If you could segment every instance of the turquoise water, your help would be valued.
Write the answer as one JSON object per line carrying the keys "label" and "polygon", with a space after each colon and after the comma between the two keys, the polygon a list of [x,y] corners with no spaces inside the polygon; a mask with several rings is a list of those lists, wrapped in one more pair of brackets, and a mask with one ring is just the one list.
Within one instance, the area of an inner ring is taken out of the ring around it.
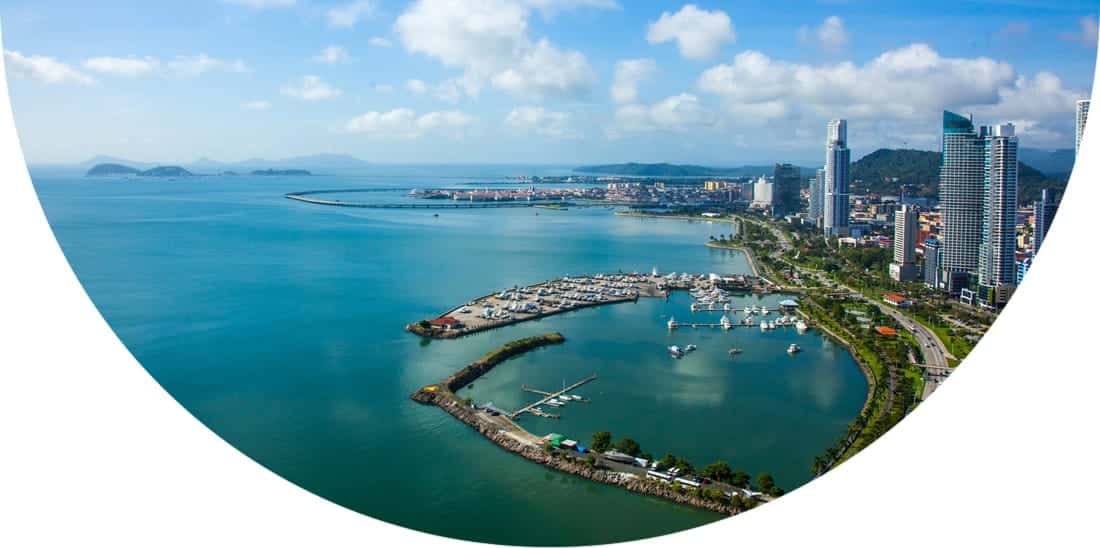
{"label": "turquoise water", "polygon": [[[799,336],[792,329],[764,334],[757,329],[666,331],[666,315],[691,318],[685,294],[578,311],[451,341],[423,341],[402,331],[406,323],[439,314],[454,305],[498,289],[571,274],[624,271],[746,272],[743,255],[702,246],[709,236],[730,232],[730,225],[619,217],[605,209],[430,211],[364,210],[318,206],[285,200],[283,193],[314,188],[426,187],[456,184],[417,176],[385,178],[297,178],[214,177],[174,181],[37,177],[35,185],[60,243],[91,298],[133,354],[168,391],[210,428],[261,464],[314,493],[370,516],[433,533],[480,541],[548,545],[610,542],[663,534],[715,521],[719,516],[554,473],[502,451],[439,410],[414,404],[407,396],[421,385],[435,382],[500,344],[530,334],[559,330],[569,342],[511,360],[476,382],[469,395],[510,408],[529,400],[520,384],[551,388],[597,371],[601,378],[579,391],[595,401],[562,408],[559,422],[525,417],[521,423],[537,434],[556,431],[584,440],[596,429],[636,438],[650,452],[682,454],[700,465],[721,458],[753,474],[768,470],[788,490],[808,480],[812,458],[837,438],[861,406],[867,385],[849,354],[815,334]],[[666,345],[696,343],[700,350],[678,361],[667,356]],[[806,350],[792,358],[784,350],[795,340]],[[746,349],[732,360],[726,352],[732,345]]]}

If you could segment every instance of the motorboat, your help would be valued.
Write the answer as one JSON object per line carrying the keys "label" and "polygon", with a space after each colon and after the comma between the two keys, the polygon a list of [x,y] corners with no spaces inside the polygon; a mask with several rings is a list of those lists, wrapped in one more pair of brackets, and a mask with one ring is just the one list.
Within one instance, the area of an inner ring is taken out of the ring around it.
{"label": "motorboat", "polygon": [[680,358],[686,353],[678,346],[674,345],[667,348],[671,356],[675,358]]}
{"label": "motorboat", "polygon": [[688,353],[692,352],[696,350],[697,350],[697,346],[693,344],[688,344],[685,348],[685,352]]}
{"label": "motorboat", "polygon": [[787,352],[792,355],[801,351],[801,348],[796,344],[793,343],[788,347]]}
{"label": "motorboat", "polygon": [[668,322],[667,325],[668,325],[668,329],[672,330],[677,328],[678,327],[678,323],[676,321],[674,317],[671,317]]}
{"label": "motorboat", "polygon": [[807,331],[808,327],[808,325],[802,320],[797,320],[795,324],[796,329],[799,333],[803,333]]}
{"label": "motorboat", "polygon": [[743,352],[744,351],[740,348],[732,348],[728,350],[729,355],[734,356],[739,354]]}
{"label": "motorboat", "polygon": [[732,323],[727,315],[723,315],[720,320],[720,325],[722,329],[728,330],[732,328]]}

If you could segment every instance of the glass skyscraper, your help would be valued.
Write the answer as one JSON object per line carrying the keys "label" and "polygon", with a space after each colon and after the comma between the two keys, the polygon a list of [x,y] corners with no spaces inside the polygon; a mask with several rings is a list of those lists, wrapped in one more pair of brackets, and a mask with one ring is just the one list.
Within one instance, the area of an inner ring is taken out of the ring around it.
{"label": "glass skyscraper", "polygon": [[849,231],[850,152],[846,145],[847,137],[847,121],[837,119],[829,122],[827,131],[823,217],[824,233],[826,237],[847,236]]}
{"label": "glass skyscraper", "polygon": [[956,295],[966,286],[968,275],[977,270],[983,233],[983,210],[985,195],[985,161],[986,149],[983,136],[976,131],[971,119],[946,111],[943,116],[943,135],[939,193],[942,222],[940,260],[940,284],[949,294]]}
{"label": "glass skyscraper", "polygon": [[801,169],[789,164],[776,164],[774,168],[774,181],[772,203],[772,213],[775,218],[798,212],[800,208]]}

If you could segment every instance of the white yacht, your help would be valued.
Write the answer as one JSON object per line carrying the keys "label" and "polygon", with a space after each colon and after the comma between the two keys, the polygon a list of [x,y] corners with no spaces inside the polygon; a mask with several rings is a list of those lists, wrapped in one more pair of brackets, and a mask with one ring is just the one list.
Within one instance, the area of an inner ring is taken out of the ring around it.
{"label": "white yacht", "polygon": [[790,354],[794,354],[800,352],[801,348],[796,344],[792,343],[788,348],[787,352]]}
{"label": "white yacht", "polygon": [[671,317],[667,323],[668,327],[669,330],[675,329],[678,327],[678,323],[676,321],[674,317]]}
{"label": "white yacht", "polygon": [[803,333],[807,331],[808,327],[808,325],[802,320],[797,320],[795,324],[796,329],[799,333]]}
{"label": "white yacht", "polygon": [[722,329],[727,330],[732,329],[732,323],[727,315],[723,315],[720,320],[720,325]]}

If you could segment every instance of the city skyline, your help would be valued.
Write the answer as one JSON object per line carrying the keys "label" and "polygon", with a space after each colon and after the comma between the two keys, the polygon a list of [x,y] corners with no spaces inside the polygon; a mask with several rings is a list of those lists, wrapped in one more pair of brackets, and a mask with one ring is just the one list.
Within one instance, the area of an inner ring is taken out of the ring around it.
{"label": "city skyline", "polygon": [[[667,3],[641,6],[606,0],[491,0],[455,8],[430,0],[410,2],[287,2],[212,2],[186,6],[129,6],[122,2],[73,7],[55,2],[8,2],[0,9],[5,31],[5,60],[22,143],[29,163],[75,163],[100,154],[142,161],[185,163],[206,157],[224,161],[340,152],[376,162],[588,163],[653,159],[683,163],[816,165],[820,154],[819,127],[833,117],[847,118],[857,139],[848,144],[857,157],[880,147],[934,150],[940,145],[934,119],[945,107],[1015,124],[1021,137],[1035,148],[1071,148],[1076,128],[1061,114],[1090,93],[1097,20],[1089,2],[1059,2],[1039,9],[989,3],[876,4],[875,15],[857,5],[805,3],[795,17],[775,19],[765,4]],[[483,15],[486,28],[471,29],[461,21]],[[974,6],[986,8],[980,17],[966,14]]]}

